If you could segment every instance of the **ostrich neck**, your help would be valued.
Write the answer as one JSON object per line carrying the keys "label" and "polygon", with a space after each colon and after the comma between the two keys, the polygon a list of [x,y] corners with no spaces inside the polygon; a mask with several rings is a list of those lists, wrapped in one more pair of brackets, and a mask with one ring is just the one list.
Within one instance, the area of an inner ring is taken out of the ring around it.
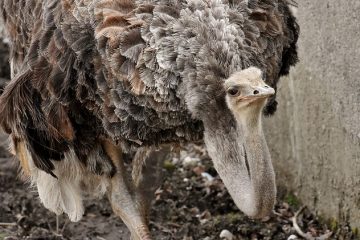
{"label": "ostrich neck", "polygon": [[269,152],[263,131],[262,127],[262,123],[261,112],[257,112],[250,114],[235,114],[235,117],[240,130],[244,137],[244,145],[246,148],[246,150],[252,153],[248,158],[262,157],[266,157],[270,158]]}
{"label": "ostrich neck", "polygon": [[229,125],[222,124],[205,126],[205,140],[209,153],[213,160],[215,167],[236,204],[243,212],[250,216],[258,218],[266,215],[272,210],[275,200],[276,193],[275,178],[270,155],[262,129],[261,122],[261,110],[257,114],[240,112],[235,114],[236,126],[229,130]]}
{"label": "ostrich neck", "polygon": [[247,114],[241,115],[241,113],[235,115],[237,122],[241,132],[243,136],[243,144],[245,156],[245,160],[250,179],[249,180],[251,185],[254,190],[261,186],[253,186],[255,185],[262,184],[262,175],[268,170],[269,165],[265,163],[271,163],[271,158],[262,128],[262,123],[261,112],[254,112],[251,114]]}

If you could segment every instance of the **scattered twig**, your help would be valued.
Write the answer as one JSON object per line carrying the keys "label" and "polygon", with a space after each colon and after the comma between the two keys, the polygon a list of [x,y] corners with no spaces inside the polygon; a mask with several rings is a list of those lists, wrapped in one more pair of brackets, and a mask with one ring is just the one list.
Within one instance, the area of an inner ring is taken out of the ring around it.
{"label": "scattered twig", "polygon": [[63,233],[64,232],[67,225],[69,223],[69,219],[66,219],[61,230],[62,235]]}
{"label": "scattered twig", "polygon": [[56,226],[55,227],[56,229],[54,230],[51,225],[49,221],[47,224],[48,224],[48,229],[49,227],[50,232],[56,236],[60,237],[63,236],[63,233],[65,229],[67,222],[66,220],[64,224],[61,229],[60,231],[60,220],[59,215],[56,215],[56,224],[55,222]]}
{"label": "scattered twig", "polygon": [[332,234],[332,232],[326,233],[318,237],[314,237],[310,235],[312,234],[306,233],[304,233],[301,229],[297,222],[297,217],[305,210],[306,206],[303,206],[303,207],[299,209],[291,219],[293,226],[297,233],[299,235],[303,238],[307,240],[325,240],[329,238]]}
{"label": "scattered twig", "polygon": [[95,237],[100,240],[107,240],[104,238],[99,236]]}
{"label": "scattered twig", "polygon": [[59,215],[56,215],[56,234],[59,234]]}
{"label": "scattered twig", "polygon": [[17,223],[10,223],[0,222],[0,226],[6,226],[4,227],[9,226],[17,226]]}
{"label": "scattered twig", "polygon": [[52,227],[50,223],[51,222],[47,222],[47,225],[50,231],[50,232],[55,233],[55,232]]}
{"label": "scattered twig", "polygon": [[272,213],[277,216],[282,217],[284,216],[280,213],[278,212],[277,212],[274,210],[273,209]]}
{"label": "scattered twig", "polygon": [[278,219],[285,223],[289,223],[291,222],[291,218],[290,220],[287,216],[284,216],[284,215],[280,213],[275,211],[274,209],[272,212],[277,218],[278,216]]}
{"label": "scattered twig", "polygon": [[326,240],[330,238],[332,236],[333,232],[330,231],[330,232],[324,234],[314,239],[319,240]]}
{"label": "scattered twig", "polygon": [[150,224],[160,230],[167,233],[171,234],[173,237],[173,234],[171,230],[171,229],[168,228],[162,225],[152,221],[150,221]]}
{"label": "scattered twig", "polygon": [[181,226],[181,225],[171,222],[167,223],[167,225],[171,227],[180,228]]}
{"label": "scattered twig", "polygon": [[305,210],[306,206],[303,206],[303,207],[299,209],[291,219],[294,228],[298,234],[299,235],[305,239],[310,240],[314,240],[313,237],[308,234],[306,234],[302,231],[297,222],[297,217]]}

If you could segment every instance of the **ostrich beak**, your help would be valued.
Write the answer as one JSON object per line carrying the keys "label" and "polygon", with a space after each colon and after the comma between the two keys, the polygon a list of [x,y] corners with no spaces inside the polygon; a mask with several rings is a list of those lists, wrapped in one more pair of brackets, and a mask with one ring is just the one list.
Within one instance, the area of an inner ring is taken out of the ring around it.
{"label": "ostrich beak", "polygon": [[265,86],[261,86],[255,87],[255,89],[249,97],[268,97],[275,94],[275,90],[269,86],[267,85],[263,85]]}

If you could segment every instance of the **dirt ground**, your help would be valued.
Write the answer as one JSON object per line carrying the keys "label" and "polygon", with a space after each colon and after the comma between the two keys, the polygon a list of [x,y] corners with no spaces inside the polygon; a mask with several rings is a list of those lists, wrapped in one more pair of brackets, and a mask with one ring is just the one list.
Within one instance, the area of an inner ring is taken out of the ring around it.
{"label": "dirt ground", "polygon": [[[285,239],[301,239],[293,225],[292,218],[301,205],[292,194],[280,193],[281,197],[271,217],[258,221],[251,220],[238,211],[224,187],[203,148],[193,145],[188,145],[181,151],[180,156],[164,161],[163,170],[165,177],[161,187],[156,191],[152,208],[150,228],[153,233],[154,239],[167,240],[167,239],[190,240],[201,239],[205,240],[220,239],[220,234],[225,235],[225,240],[248,239],[266,239],[270,240]],[[3,145],[0,150],[0,239],[12,240],[17,239],[68,239],[81,240],[90,239],[98,240],[129,239],[129,233],[122,221],[113,215],[107,199],[87,200],[84,217],[79,223],[70,223],[65,216],[59,216],[59,228],[56,232],[56,216],[44,208],[39,201],[36,191],[17,177],[16,161],[6,151],[4,145],[6,141],[4,135],[0,140]],[[330,239],[357,239],[349,226],[337,226],[336,222],[329,225],[321,224],[318,218],[306,209],[297,218],[298,225],[307,235],[308,239],[328,239],[325,237],[331,234]]]}

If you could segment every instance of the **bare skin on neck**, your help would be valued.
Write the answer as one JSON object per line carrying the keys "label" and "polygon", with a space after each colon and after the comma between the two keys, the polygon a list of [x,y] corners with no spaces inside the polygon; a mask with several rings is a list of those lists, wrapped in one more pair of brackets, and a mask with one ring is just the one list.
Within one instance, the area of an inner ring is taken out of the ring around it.
{"label": "bare skin on neck", "polygon": [[261,114],[269,96],[273,95],[276,92],[262,80],[262,74],[259,69],[252,67],[236,73],[224,82],[224,86],[226,93],[226,103],[235,118],[236,124],[235,128],[229,133],[223,134],[209,131],[205,132],[205,140],[210,154],[214,162],[214,165],[237,206],[247,215],[254,218],[261,218],[269,214],[273,208],[276,195],[275,176],[271,161],[270,155],[262,129]]}

